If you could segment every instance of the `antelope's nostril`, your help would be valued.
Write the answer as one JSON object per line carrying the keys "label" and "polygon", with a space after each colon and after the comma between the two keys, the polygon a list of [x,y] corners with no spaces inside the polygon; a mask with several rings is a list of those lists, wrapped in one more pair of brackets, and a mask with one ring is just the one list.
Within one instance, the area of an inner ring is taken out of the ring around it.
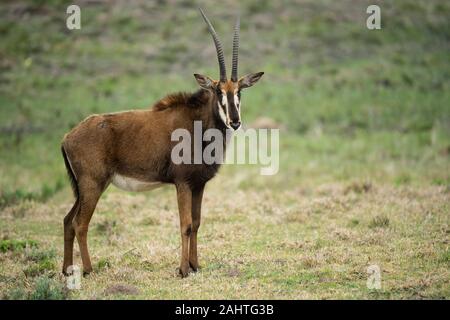
{"label": "antelope's nostril", "polygon": [[239,128],[241,125],[241,121],[236,121],[238,122],[231,122],[230,125],[234,130],[240,129]]}

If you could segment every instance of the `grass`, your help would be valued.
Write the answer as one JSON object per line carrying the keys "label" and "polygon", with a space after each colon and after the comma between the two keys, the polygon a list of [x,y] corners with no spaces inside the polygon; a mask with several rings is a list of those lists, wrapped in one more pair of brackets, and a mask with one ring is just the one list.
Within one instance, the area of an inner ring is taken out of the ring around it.
{"label": "grass", "polygon": [[28,247],[34,247],[37,245],[36,241],[32,240],[12,240],[6,239],[0,241],[0,252],[4,253],[8,251],[18,251],[24,249]]}
{"label": "grass", "polygon": [[56,193],[62,189],[64,185],[64,181],[62,179],[58,179],[53,187],[45,183],[42,186],[40,191],[27,191],[21,188],[13,190],[9,190],[3,191],[0,195],[0,208],[4,207],[9,206],[18,202],[21,202],[29,200],[39,201],[44,202],[54,195]]}
{"label": "grass", "polygon": [[[269,191],[236,191],[232,199],[223,199],[219,207],[213,193],[221,188],[232,189],[229,182],[225,187],[221,176],[209,186],[205,198],[204,218],[199,240],[201,271],[181,281],[176,274],[179,257],[178,225],[174,192],[171,188],[156,190],[149,196],[129,194],[110,189],[100,203],[91,225],[90,241],[95,272],[82,280],[82,290],[70,292],[69,297],[77,299],[144,298],[182,299],[189,298],[351,298],[448,298],[448,248],[445,224],[448,218],[448,195],[442,187],[431,186],[421,190],[409,187],[374,185],[371,191],[364,193],[347,192],[347,186],[335,185],[321,185],[313,189],[302,187],[280,194]],[[24,232],[57,249],[57,261],[46,274],[63,281],[60,275],[61,242],[61,212],[70,207],[65,203],[60,209],[28,217],[28,224],[44,220],[53,234],[44,233],[39,228],[31,231],[23,221],[11,220],[5,228],[15,225],[18,233]],[[2,274],[11,280],[4,282],[7,288],[16,286],[24,265],[37,266],[36,259],[55,261],[52,254],[30,254],[26,258],[17,260],[4,255]],[[367,267],[373,264],[379,265],[382,272],[382,292],[374,292],[366,288]],[[98,228],[106,218],[115,220],[124,227],[112,237]],[[141,224],[149,215],[160,222],[156,225]],[[36,202],[37,210],[48,205]],[[278,204],[280,198],[284,200],[283,206]],[[120,286],[132,286],[125,290]],[[78,254],[75,260],[80,263]]]}
{"label": "grass", "polygon": [[54,249],[46,250],[39,249],[34,249],[26,253],[25,261],[29,263],[23,270],[24,275],[28,278],[35,277],[47,273],[53,273],[56,265],[55,261],[56,253]]}
{"label": "grass", "polygon": [[[366,10],[371,1],[302,1],[292,2],[248,1],[240,7],[242,19],[240,73],[266,71],[260,83],[243,93],[242,119],[247,127],[263,115],[282,125],[280,136],[280,170],[276,176],[260,176],[258,167],[226,165],[207,187],[199,236],[200,271],[181,281],[176,275],[180,251],[177,209],[174,188],[168,187],[142,194],[126,193],[111,186],[102,197],[90,225],[89,242],[95,272],[82,280],[82,290],[64,290],[65,278],[60,274],[63,238],[62,220],[73,201],[59,148],[63,134],[89,114],[147,107],[168,92],[197,89],[192,73],[217,74],[214,48],[193,4],[174,6],[137,0],[130,5],[82,2],[82,30],[65,30],[65,1],[47,1],[4,2],[0,6],[0,223],[0,297],[11,299],[196,299],[200,298],[353,299],[448,299],[450,295],[449,271],[450,119],[450,66],[448,62],[450,5],[439,1],[411,1],[381,2],[382,30],[370,31],[365,28]],[[203,5],[224,42],[227,55],[230,51],[234,1],[223,1],[211,8]],[[366,285],[370,265],[380,266],[382,290],[369,290]],[[75,262],[80,265],[79,251],[75,245]]]}
{"label": "grass", "polygon": [[385,216],[376,216],[370,221],[369,226],[371,228],[385,228],[389,226],[389,218]]}
{"label": "grass", "polygon": [[22,287],[18,287],[10,289],[5,295],[4,298],[10,300],[64,300],[67,296],[67,291],[62,284],[58,281],[51,279],[47,277],[40,277],[35,281],[34,286],[31,290],[27,290]]}

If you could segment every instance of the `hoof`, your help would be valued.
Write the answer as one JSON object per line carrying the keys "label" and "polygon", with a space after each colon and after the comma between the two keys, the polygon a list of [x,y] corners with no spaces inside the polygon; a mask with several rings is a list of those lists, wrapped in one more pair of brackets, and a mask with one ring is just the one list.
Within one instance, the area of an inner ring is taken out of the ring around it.
{"label": "hoof", "polygon": [[190,267],[193,272],[197,272],[200,268],[201,269],[199,265],[198,264],[194,264],[190,263]]}
{"label": "hoof", "polygon": [[62,274],[66,277],[73,275],[73,271],[71,272],[69,272],[65,271],[69,268],[63,267],[62,270]]}
{"label": "hoof", "polygon": [[189,272],[189,268],[185,269],[187,270],[182,270],[182,268],[179,268],[178,271],[179,276],[182,278],[186,278],[188,276]]}
{"label": "hoof", "polygon": [[83,270],[83,277],[87,277],[88,276],[92,273],[92,269],[88,270]]}

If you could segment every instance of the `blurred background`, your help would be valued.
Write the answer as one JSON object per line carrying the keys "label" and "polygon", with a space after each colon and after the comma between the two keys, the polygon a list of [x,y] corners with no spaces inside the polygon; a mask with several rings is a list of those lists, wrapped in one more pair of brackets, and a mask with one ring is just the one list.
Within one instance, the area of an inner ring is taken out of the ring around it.
{"label": "blurred background", "polygon": [[[1,1],[0,8],[0,209],[0,236],[6,239],[29,237],[55,248],[57,256],[62,249],[61,223],[64,213],[70,206],[72,200],[59,145],[64,134],[89,114],[149,107],[169,92],[198,90],[193,73],[206,74],[217,79],[218,69],[214,45],[196,7],[202,6],[223,41],[228,67],[230,63],[232,32],[237,11],[241,16],[241,35],[239,74],[264,71],[265,75],[257,85],[243,93],[242,118],[245,126],[280,128],[280,172],[274,176],[260,176],[256,167],[225,166],[210,189],[240,193],[244,202],[253,197],[255,207],[264,206],[252,219],[243,207],[237,207],[236,223],[263,221],[268,213],[283,222],[281,228],[293,228],[285,241],[296,241],[295,234],[311,235],[311,250],[316,249],[317,232],[328,233],[329,229],[309,229],[308,212],[320,212],[324,208],[331,209],[321,219],[343,226],[360,224],[392,225],[396,218],[404,224],[404,213],[413,212],[384,198],[401,190],[415,190],[407,197],[418,198],[416,191],[433,190],[422,196],[441,206],[434,211],[421,203],[423,211],[436,213],[439,217],[427,232],[448,239],[448,200],[450,181],[450,62],[450,2],[435,0],[362,1],[304,0],[280,1],[261,0],[208,2],[204,1],[161,1],[52,0],[26,1]],[[333,214],[340,210],[350,213],[353,202],[347,208],[349,192],[357,197],[377,189],[373,200],[379,207],[360,211],[340,222]],[[66,26],[66,8],[71,3],[81,7],[81,30],[68,30]],[[154,203],[151,194],[144,196],[137,205],[166,203],[162,210],[174,209],[173,190],[156,192],[160,200]],[[367,8],[372,3],[381,7],[381,30],[370,30],[366,28]],[[427,249],[449,265],[448,241],[443,240],[435,247]],[[449,273],[442,271],[442,278],[430,282],[432,294],[447,296],[449,288],[441,282]],[[175,214],[168,223],[171,244],[178,245]],[[346,198],[330,207],[321,202],[324,195],[333,198],[337,194]],[[281,283],[284,291],[261,289],[265,298],[287,290],[290,284]],[[208,205],[214,218],[214,207],[223,205],[212,196]],[[22,219],[37,210],[36,225]],[[218,225],[229,222],[221,212],[216,212]],[[321,204],[312,208],[298,207],[302,201]],[[267,244],[261,238],[254,250],[265,250]],[[366,229],[351,231],[347,232],[363,235]],[[364,283],[364,278],[356,275],[354,281]],[[338,235],[331,243],[346,240]],[[417,226],[416,219],[404,228]],[[104,209],[104,216],[117,214]],[[349,291],[344,287],[341,292],[344,298]],[[303,259],[293,254],[292,261]],[[414,229],[417,236],[425,230]],[[164,228],[165,224],[156,224],[155,228]],[[126,219],[114,216],[111,221]],[[107,194],[120,194],[109,189]],[[107,224],[106,230],[117,228]],[[436,273],[434,264],[428,268]],[[259,274],[254,268],[247,272]],[[325,297],[319,293],[310,297]],[[217,243],[220,251],[224,243]],[[423,244],[425,239],[414,239]]]}

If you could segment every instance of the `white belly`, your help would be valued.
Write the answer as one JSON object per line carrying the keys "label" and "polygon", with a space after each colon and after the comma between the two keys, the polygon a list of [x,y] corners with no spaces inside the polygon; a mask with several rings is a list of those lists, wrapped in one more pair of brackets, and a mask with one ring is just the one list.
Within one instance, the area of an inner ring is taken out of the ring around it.
{"label": "white belly", "polygon": [[138,191],[146,191],[154,189],[159,187],[163,184],[160,182],[147,182],[128,177],[117,174],[114,174],[113,178],[111,182],[117,187],[124,190],[129,191],[137,192]]}

